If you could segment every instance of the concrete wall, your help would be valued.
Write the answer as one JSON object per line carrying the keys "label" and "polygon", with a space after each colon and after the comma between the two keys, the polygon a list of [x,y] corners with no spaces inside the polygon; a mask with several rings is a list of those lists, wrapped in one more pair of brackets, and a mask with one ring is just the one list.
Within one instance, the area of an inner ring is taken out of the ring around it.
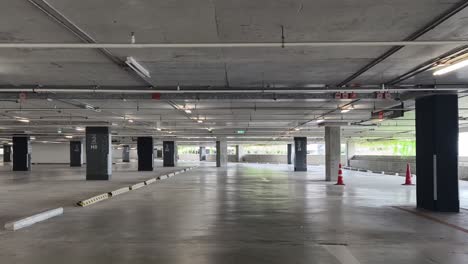
{"label": "concrete wall", "polygon": [[[241,157],[241,162],[252,163],[260,163],[283,164],[287,164],[287,155],[274,155],[250,154],[246,154]],[[308,155],[307,158],[308,165],[324,165],[325,159],[325,155]],[[180,154],[180,160],[187,161],[199,161],[199,154]],[[210,155],[206,155],[207,161],[216,162],[216,155],[208,154]],[[237,162],[237,155],[229,155],[228,160],[230,162]],[[342,164],[346,164],[346,156],[342,154],[341,159]]]}
{"label": "concrete wall", "polygon": [[[31,160],[33,164],[70,164],[70,142],[58,143],[46,143],[34,142],[31,143],[32,153],[32,160]],[[122,150],[112,149],[112,156],[113,162],[122,162]],[[130,150],[130,160],[137,160],[137,149],[133,150]],[[83,151],[83,163],[87,162],[86,161],[86,153],[84,148]],[[85,146],[83,144],[83,149]]]}
{"label": "concrete wall", "polygon": [[[214,154],[208,154],[210,155],[206,155],[206,161],[215,162],[216,162],[216,155]],[[237,162],[237,156],[235,155],[228,155],[228,162]],[[198,158],[198,154],[196,154],[197,156]]]}
{"label": "concrete wall", "polygon": [[[287,162],[287,156],[285,155],[267,155],[251,154],[247,154],[242,157],[243,162],[254,163],[275,163],[286,164]],[[310,165],[324,165],[325,163],[325,156],[323,155],[307,155],[307,164]],[[346,156],[342,154],[341,159],[342,164],[346,164]]]}
{"label": "concrete wall", "polygon": [[410,163],[412,173],[416,175],[416,165],[414,156],[409,157],[391,156],[361,156],[357,155],[350,159],[350,163],[351,167],[374,171],[378,172],[383,171],[389,174],[399,173],[403,174],[406,173],[406,167],[407,163]]}
{"label": "concrete wall", "polygon": [[[123,150],[121,149],[113,148],[112,151],[112,158],[113,162],[122,162],[123,156],[122,158]],[[130,149],[130,160],[137,160],[138,158],[137,150],[135,149]],[[156,159],[156,151],[154,151],[154,156]]]}
{"label": "concrete wall", "polygon": [[184,161],[199,161],[200,157],[199,154],[180,154],[179,156],[179,160]]}
{"label": "concrete wall", "polygon": [[246,154],[241,157],[241,162],[254,163],[273,163],[286,164],[287,162],[287,156],[285,155],[272,155],[252,154]]}
{"label": "concrete wall", "polygon": [[[416,157],[412,156],[408,157],[392,156],[354,156],[350,161],[351,167],[369,170],[378,172],[383,171],[389,174],[398,173],[404,175],[406,172],[406,164],[410,163],[412,174],[416,174]],[[468,157],[459,157],[459,179],[468,179]]]}
{"label": "concrete wall", "polygon": [[461,179],[468,180],[468,157],[459,157],[459,170],[458,168],[459,178]]}
{"label": "concrete wall", "polygon": [[32,154],[31,152],[31,162],[34,164],[42,163],[57,164],[70,164],[70,142],[60,143],[42,143],[32,142],[31,145]]}

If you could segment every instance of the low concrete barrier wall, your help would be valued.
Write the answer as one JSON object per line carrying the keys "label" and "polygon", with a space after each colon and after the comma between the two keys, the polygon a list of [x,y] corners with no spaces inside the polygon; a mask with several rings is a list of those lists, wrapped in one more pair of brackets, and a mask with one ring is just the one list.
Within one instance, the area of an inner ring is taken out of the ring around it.
{"label": "low concrete barrier wall", "polygon": [[464,180],[468,180],[468,157],[459,157],[459,169],[458,167],[459,174],[459,178]]}
{"label": "low concrete barrier wall", "polygon": [[[208,154],[210,155],[206,155],[206,161],[216,162],[216,155],[214,154]],[[237,162],[237,156],[235,155],[228,155],[228,162]]]}
{"label": "low concrete barrier wall", "polygon": [[[273,163],[286,164],[287,162],[287,155],[269,155],[251,154],[247,154],[242,157],[243,162],[254,163]],[[307,164],[310,165],[324,165],[325,163],[325,156],[323,155],[307,155]],[[341,158],[341,162],[344,166],[346,163],[346,156],[342,155]]]}
{"label": "low concrete barrier wall", "polygon": [[247,154],[241,157],[242,162],[253,163],[263,163],[282,164],[286,164],[287,162],[287,156],[285,155],[271,155],[251,154]]}
{"label": "low concrete barrier wall", "polygon": [[416,165],[414,156],[407,157],[393,156],[363,156],[355,155],[350,161],[350,166],[356,168],[369,170],[378,172],[383,171],[387,173],[405,173],[407,163],[409,163],[413,174],[416,174]]}
{"label": "low concrete barrier wall", "polygon": [[[405,157],[395,156],[360,156],[358,155],[353,157],[350,161],[350,166],[356,168],[369,170],[377,172],[384,171],[387,173],[398,173],[404,175],[406,172],[406,164],[409,163],[413,174],[417,174],[416,169],[416,157],[414,156]],[[459,157],[459,165],[458,169],[459,173],[459,178],[462,179],[468,180],[468,157]]]}
{"label": "low concrete barrier wall", "polygon": [[[242,156],[240,162],[253,163],[259,163],[282,164],[287,164],[287,155],[278,155],[256,154],[247,154]],[[324,165],[325,161],[325,155],[308,155],[307,158],[308,165]],[[199,159],[198,154],[180,154],[180,160],[187,161],[198,161]],[[206,161],[216,162],[216,155],[210,154],[206,156]],[[228,162],[238,162],[236,155],[228,155]],[[340,158],[343,165],[346,164],[346,158],[344,155]]]}
{"label": "low concrete barrier wall", "polygon": [[184,161],[199,161],[199,154],[180,154],[179,156],[179,160]]}

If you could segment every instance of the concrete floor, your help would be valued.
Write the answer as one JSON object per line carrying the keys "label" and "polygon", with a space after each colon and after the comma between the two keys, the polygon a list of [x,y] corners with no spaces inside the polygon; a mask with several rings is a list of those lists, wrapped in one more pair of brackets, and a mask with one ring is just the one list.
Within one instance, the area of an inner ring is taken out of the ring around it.
{"label": "concrete floor", "polygon": [[184,167],[188,167],[189,163],[179,163],[179,167],[172,168],[168,167],[166,168],[162,167],[162,162],[156,161],[155,165],[156,167],[153,172],[138,172],[136,163],[118,163],[113,166],[113,174],[110,181],[85,181],[86,170],[85,166],[72,168],[67,165],[55,165],[51,164],[43,165],[32,165],[32,172],[12,172],[11,163],[7,164],[1,164],[0,169],[0,211],[0,224],[3,228],[4,223],[50,209],[63,206],[65,210],[76,206],[76,202],[93,196],[99,194],[104,193],[174,171]]}
{"label": "concrete floor", "polygon": [[[454,227],[468,228],[468,211],[462,210],[461,214],[436,214],[424,213],[443,222],[438,222],[391,206],[399,206],[413,210],[415,202],[415,186],[401,186],[403,177],[372,175],[365,173],[345,172],[346,187],[338,186],[323,181],[323,167],[310,167],[309,172],[291,172],[291,167],[280,165],[230,164],[228,170],[215,168],[212,163],[204,163],[202,167],[112,199],[84,208],[71,207],[61,216],[16,232],[0,232],[0,258],[3,263],[233,263],[457,263],[468,263],[468,233]],[[32,203],[28,197],[31,193],[39,192],[28,186],[40,186],[40,178],[20,188],[9,173],[10,180],[1,180],[0,189],[2,200],[17,199],[17,203]],[[460,182],[462,207],[468,208],[468,183]],[[44,195],[52,195],[58,190],[50,191],[54,181],[44,187]],[[49,170],[45,167],[35,169],[35,175],[47,175]],[[62,167],[63,174],[75,175],[81,172]],[[23,199],[12,192],[28,190]],[[76,178],[76,185],[82,184],[82,179]],[[6,177],[3,170],[0,177]]]}

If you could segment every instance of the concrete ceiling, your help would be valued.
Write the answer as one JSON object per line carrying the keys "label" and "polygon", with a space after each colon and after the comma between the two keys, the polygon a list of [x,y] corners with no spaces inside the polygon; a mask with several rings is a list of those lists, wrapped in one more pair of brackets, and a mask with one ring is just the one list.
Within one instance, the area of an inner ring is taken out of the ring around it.
{"label": "concrete ceiling", "polygon": [[[276,1],[178,0],[163,1],[131,0],[74,1],[70,0],[19,0],[0,3],[0,43],[82,43],[82,39],[34,5],[48,3],[55,13],[99,43],[129,43],[132,31],[138,43],[236,43],[281,42],[283,26],[285,42],[316,41],[396,41],[405,39],[448,11],[466,1],[452,0],[405,0],[379,1],[365,0],[339,1],[321,0],[315,1],[281,0]],[[207,100],[180,99],[176,100],[126,99],[93,99],[92,94],[86,99],[61,98],[52,92],[49,100],[30,97],[21,103],[11,99],[0,100],[0,137],[7,138],[15,133],[27,133],[45,138],[61,138],[65,135],[83,136],[76,128],[88,125],[111,125],[116,136],[122,137],[143,135],[192,141],[203,140],[212,141],[215,136],[225,136],[237,140],[289,140],[294,134],[322,138],[324,129],[315,122],[321,118],[348,123],[343,128],[344,137],[381,138],[414,138],[414,116],[412,100],[405,102],[406,114],[404,118],[375,123],[360,123],[370,118],[371,112],[398,105],[398,100],[334,100],[332,93],[323,93],[322,100],[277,100],[243,99]],[[152,78],[143,80],[96,49],[0,49],[0,90],[28,87],[115,87],[129,90],[144,87],[178,87],[271,88],[295,89],[299,87],[336,86],[387,51],[391,47],[287,47],[283,48],[177,48],[155,49],[112,49],[108,52],[119,61],[131,56],[149,70]],[[451,45],[405,47],[348,82],[352,87],[367,86],[377,87],[459,47]],[[463,9],[417,39],[422,40],[455,40],[468,39],[468,9]],[[429,69],[396,84],[421,85],[447,84],[468,85],[468,69],[437,77]],[[460,115],[468,118],[468,100],[460,94]],[[339,108],[350,103],[353,110],[343,114]],[[18,117],[29,118],[31,123],[18,122]],[[245,135],[236,134],[238,130],[247,130]],[[93,105],[95,110],[86,109],[85,105]],[[184,113],[184,109],[191,109],[191,114]],[[461,119],[461,129],[467,124]]]}

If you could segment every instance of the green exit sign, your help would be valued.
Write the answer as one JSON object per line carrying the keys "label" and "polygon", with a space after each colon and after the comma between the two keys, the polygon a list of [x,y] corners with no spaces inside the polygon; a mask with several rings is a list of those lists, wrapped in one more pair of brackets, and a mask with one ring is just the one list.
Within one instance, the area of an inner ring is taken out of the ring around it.
{"label": "green exit sign", "polygon": [[239,130],[238,129],[237,134],[245,134],[245,130]]}

